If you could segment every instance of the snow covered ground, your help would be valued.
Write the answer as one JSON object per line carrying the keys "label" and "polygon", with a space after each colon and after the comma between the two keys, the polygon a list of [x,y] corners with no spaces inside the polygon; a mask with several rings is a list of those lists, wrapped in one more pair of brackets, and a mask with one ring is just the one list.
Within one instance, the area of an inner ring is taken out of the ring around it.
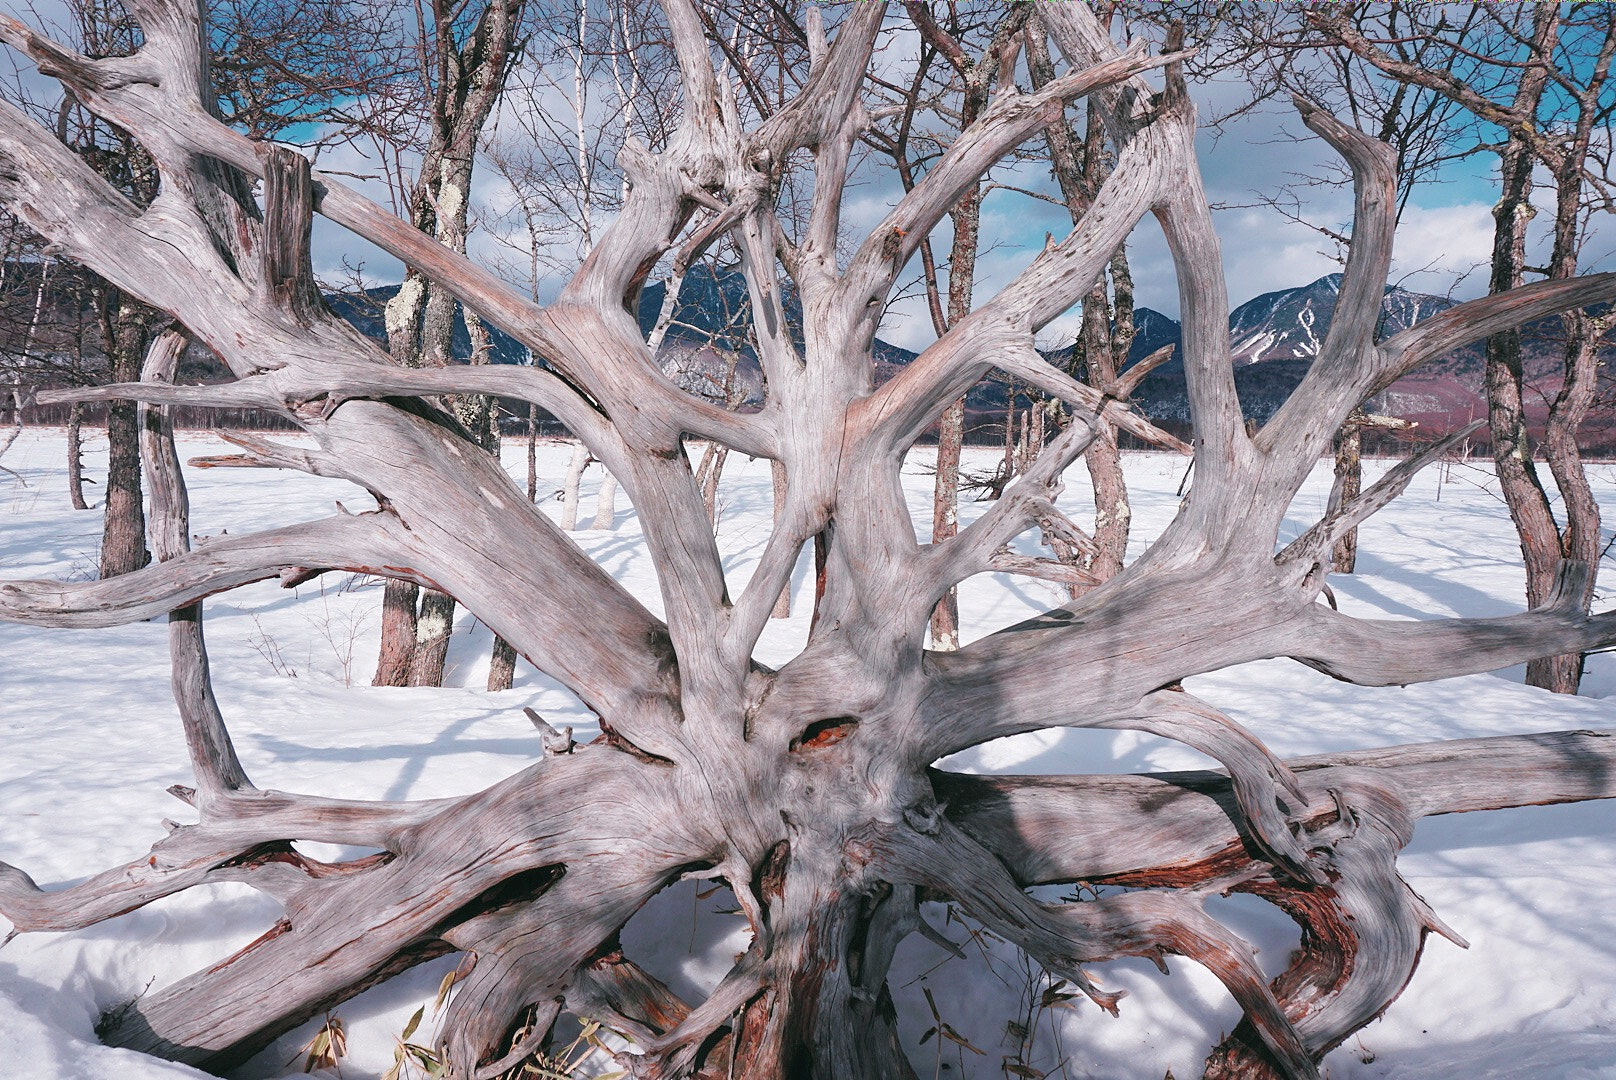
{"label": "snow covered ground", "polygon": [[[1608,802],[1425,819],[1401,864],[1406,878],[1472,944],[1468,952],[1433,937],[1413,982],[1385,1016],[1326,1060],[1331,1078],[1616,1078],[1616,805]],[[571,696],[525,666],[511,692],[484,693],[490,634],[462,613],[443,690],[371,688],[382,591],[377,583],[333,574],[289,592],[266,583],[209,600],[207,628],[218,694],[248,772],[263,786],[353,797],[420,798],[470,792],[527,764],[539,749],[523,705],[589,735],[590,723]],[[159,621],[100,631],[59,631],[0,625],[0,856],[50,888],[139,857],[185,809],[163,790],[189,779],[182,736],[169,696],[164,628]],[[1115,1021],[1085,1002],[1028,1015],[1043,985],[1014,951],[955,920],[945,928],[971,955],[962,962],[917,937],[903,946],[894,976],[903,1032],[920,1075],[997,1078],[1020,1044],[1014,1024],[1033,1028],[1026,1063],[1063,1078],[1188,1078],[1239,1014],[1213,976],[1182,960],[1166,978],[1142,961],[1102,965],[1095,974],[1130,993]],[[20,936],[0,952],[0,1077],[138,1080],[202,1076],[194,1070],[99,1045],[92,1031],[99,1012],[182,977],[254,939],[277,919],[276,905],[241,886],[190,891],[77,934]],[[1524,688],[1519,669],[1406,689],[1353,689],[1286,660],[1265,662],[1194,679],[1190,688],[1236,716],[1283,756],[1445,738],[1616,725],[1616,656],[1596,656],[1579,699]],[[1332,581],[1344,610],[1390,618],[1498,614],[1519,609],[1524,584],[1514,535],[1487,468],[1460,466],[1427,470],[1403,498],[1364,528],[1358,574]],[[27,482],[0,473],[0,579],[91,576],[101,517],[68,507],[61,431],[27,430],[3,461]],[[663,893],[628,927],[625,949],[678,989],[694,994],[714,984],[745,937],[722,892],[702,898],[688,883]],[[339,482],[258,470],[188,470],[196,534],[240,533],[330,513],[337,498],[354,511],[370,506],[364,493]],[[1205,766],[1198,754],[1145,734],[1047,731],[991,744],[949,761],[951,768],[1015,772],[1134,771]],[[394,1038],[454,963],[446,957],[338,1007],[350,1039],[342,1077],[376,1078],[393,1063]],[[769,469],[733,455],[721,491],[720,541],[734,585],[745,581],[768,533]],[[979,636],[1059,601],[1052,586],[987,575],[966,583],[961,604],[968,638]],[[1166,455],[1130,457],[1135,554],[1171,519],[1184,462]],[[655,578],[632,510],[620,505],[615,530],[577,532],[578,543],[656,609]],[[1293,926],[1261,901],[1235,897],[1219,910],[1278,972],[1297,937]],[[758,653],[772,665],[788,660],[806,637],[808,567],[798,567],[796,618],[771,624]],[[313,1022],[238,1070],[243,1079],[299,1075]],[[1330,476],[1322,464],[1294,506],[1287,530],[1298,533],[1322,512]],[[929,451],[918,451],[905,476],[916,519],[929,520]],[[568,448],[541,447],[540,492],[559,489]],[[1608,519],[1616,521],[1616,465],[1593,468]],[[944,1021],[982,1053],[921,1033],[934,1025],[925,990]],[[1066,508],[1082,521],[1088,486],[1081,467],[1069,474]],[[184,434],[181,458],[229,450],[211,436]],[[90,445],[88,475],[102,475],[106,448]],[[581,520],[591,521],[597,475],[590,475]],[[506,446],[508,467],[522,473],[522,446]]]}

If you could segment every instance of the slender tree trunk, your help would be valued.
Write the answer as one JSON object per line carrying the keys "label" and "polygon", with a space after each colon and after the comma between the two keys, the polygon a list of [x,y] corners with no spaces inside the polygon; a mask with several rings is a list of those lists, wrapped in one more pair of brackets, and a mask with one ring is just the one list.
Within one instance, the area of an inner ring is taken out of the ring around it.
{"label": "slender tree trunk", "polygon": [[[1565,380],[1549,414],[1543,452],[1562,497],[1562,510],[1566,521],[1561,548],[1563,556],[1596,569],[1600,565],[1603,547],[1600,511],[1580,455],[1578,432],[1594,400],[1597,378],[1597,355],[1603,332],[1611,325],[1609,316],[1593,317],[1579,310],[1562,317],[1568,338]],[[1577,693],[1585,661],[1581,654],[1565,654],[1528,662],[1528,682],[1561,693]],[[1596,576],[1590,573],[1580,599],[1584,611],[1592,602]]]}
{"label": "slender tree trunk", "polygon": [[721,476],[727,460],[728,448],[716,447],[702,478],[701,488],[703,504],[709,521],[716,527],[719,513],[718,492]]}
{"label": "slender tree trunk", "polygon": [[[1566,338],[1561,389],[1550,406],[1542,450],[1561,498],[1564,527],[1560,537],[1560,555],[1591,568],[1579,601],[1582,611],[1589,611],[1603,552],[1600,511],[1581,458],[1577,435],[1596,397],[1601,339],[1613,320],[1608,313],[1595,318],[1579,308],[1561,316]],[[1586,92],[1578,102],[1579,111],[1573,137],[1562,144],[1563,157],[1554,170],[1556,183],[1554,240],[1549,271],[1552,279],[1576,277],[1583,211],[1584,172],[1595,124],[1605,122],[1599,104],[1616,48],[1616,22],[1606,17],[1602,49]],[[1584,660],[1581,654],[1566,654],[1528,662],[1527,683],[1574,695],[1580,686]]]}
{"label": "slender tree trunk", "polygon": [[[1486,381],[1493,455],[1503,495],[1518,534],[1526,569],[1528,605],[1535,609],[1552,599],[1563,556],[1560,531],[1537,469],[1527,431],[1523,387],[1524,377],[1520,330],[1515,328],[1487,339]],[[1536,213],[1530,201],[1536,160],[1527,144],[1513,135],[1500,152],[1502,195],[1494,209],[1495,231],[1489,292],[1500,293],[1522,285],[1524,278],[1527,225]],[[1576,677],[1564,678],[1573,666],[1580,673],[1580,658],[1556,664],[1553,659],[1529,661],[1526,682],[1563,692],[1576,692]],[[1534,10],[1533,48],[1539,56],[1551,55],[1558,37],[1558,14],[1554,5],[1543,5]],[[1534,66],[1522,73],[1514,101],[1516,110],[1535,115],[1547,77],[1546,69]]]}
{"label": "slender tree trunk", "polygon": [[608,471],[603,470],[603,476],[597,497],[596,512],[591,526],[594,530],[609,531],[615,527],[615,504],[618,484],[615,475]]}
{"label": "slender tree trunk", "polygon": [[19,380],[15,379],[4,398],[12,413],[12,421],[8,429],[0,438],[0,458],[10,448],[21,434],[23,427],[23,398]]}
{"label": "slender tree trunk", "polygon": [[[1561,559],[1560,534],[1535,464],[1526,426],[1520,330],[1512,329],[1488,339],[1486,349],[1486,381],[1493,456],[1501,490],[1517,532],[1526,569],[1528,605],[1541,608],[1552,597]],[[1533,160],[1524,146],[1512,143],[1502,155],[1504,194],[1493,211],[1496,222],[1490,292],[1500,293],[1522,285],[1527,224],[1535,213],[1530,201]],[[1528,679],[1533,685],[1545,685],[1553,674],[1540,660],[1529,664]]]}
{"label": "slender tree trunk", "polygon": [[410,686],[409,678],[417,631],[419,587],[412,582],[390,579],[385,584],[381,633],[381,646],[377,670],[372,683],[377,686]]}
{"label": "slender tree trunk", "polygon": [[527,424],[526,455],[526,496],[530,503],[537,501],[537,425],[536,421],[537,407],[531,404],[528,409]]}
{"label": "slender tree trunk", "polygon": [[[1330,502],[1332,510],[1359,497],[1362,485],[1361,446],[1362,442],[1362,414],[1355,410],[1337,433],[1334,466],[1334,480]],[[1354,572],[1357,552],[1357,527],[1346,529],[1335,543],[1332,554],[1332,571],[1349,575]]]}
{"label": "slender tree trunk", "polygon": [[[771,460],[771,473],[773,496],[773,519],[778,524],[783,512],[788,494],[788,476],[786,466],[778,460]],[[791,617],[792,583],[789,575],[771,612],[771,618],[784,619]]]}
{"label": "slender tree trunk", "polygon": [[[412,582],[388,579],[384,591],[379,658],[373,686],[408,686],[416,643],[420,588]],[[419,325],[426,292],[426,280],[412,270],[407,272],[398,292],[388,302],[384,311],[389,350],[395,363],[405,367],[420,367],[421,347]]]}
{"label": "slender tree trunk", "polygon": [[[1101,421],[1099,433],[1084,457],[1093,488],[1095,505],[1094,538],[1096,549],[1084,568],[1102,581],[1115,576],[1124,566],[1131,520],[1131,506],[1123,473],[1115,426]],[[1118,372],[1112,348],[1111,315],[1106,289],[1103,282],[1085,298],[1079,345],[1084,371],[1080,377],[1099,389],[1115,384]]]}
{"label": "slender tree trunk", "polygon": [[562,492],[562,511],[560,524],[562,529],[569,532],[574,530],[577,525],[581,480],[589,460],[589,452],[583,443],[579,442],[574,445],[567,472],[564,478]]}
{"label": "slender tree trunk", "polygon": [[[109,578],[139,569],[148,563],[140,469],[138,406],[133,401],[116,400],[108,403],[107,424],[109,459],[105,491],[104,526],[99,569],[101,578]],[[145,318],[132,302],[120,300],[115,317],[109,313],[113,381],[138,382],[148,336]]]}
{"label": "slender tree trunk", "polygon": [[[410,198],[412,224],[454,252],[465,253],[475,149],[506,82],[524,0],[490,0],[459,41],[455,18],[435,8],[428,83],[432,94],[432,135]],[[411,265],[400,292],[387,307],[389,347],[395,361],[406,366],[444,367],[451,363],[456,300],[452,292],[425,278]],[[419,611],[386,610],[386,604],[400,605],[415,598],[403,589],[389,589],[384,601],[382,657],[407,658],[410,685],[441,686],[449,633],[453,625],[454,599],[425,591]],[[464,314],[470,332],[477,317],[469,311]],[[464,406],[477,413],[478,405]]]}
{"label": "slender tree trunk", "polygon": [[424,590],[416,623],[416,636],[407,685],[433,687],[442,685],[447,653],[454,625],[455,603],[452,597],[434,590]]}
{"label": "slender tree trunk", "polygon": [[84,483],[82,461],[82,426],[84,407],[82,402],[74,402],[70,409],[67,427],[67,451],[68,485],[71,502],[75,509],[84,510],[89,508],[84,495]]}
{"label": "slender tree trunk", "polygon": [[[939,423],[933,505],[932,544],[940,544],[957,535],[959,472],[964,430],[965,402],[963,398],[955,401],[945,410]],[[930,623],[931,644],[934,649],[953,650],[959,647],[959,615],[957,589],[950,588],[935,606]]]}
{"label": "slender tree trunk", "polygon": [[[932,525],[932,544],[941,544],[958,534],[959,472],[966,416],[965,399],[961,398],[948,405],[939,422]],[[950,213],[954,234],[949,266],[948,323],[955,326],[971,309],[975,267],[979,238],[981,193],[979,186],[972,186]],[[957,589],[951,587],[938,602],[931,616],[930,635],[933,648],[946,651],[957,649],[961,640]]]}
{"label": "slender tree trunk", "polygon": [[[1011,45],[1025,18],[1024,13],[1010,9],[1001,18],[983,55],[970,60],[921,4],[909,3],[909,11],[924,35],[949,58],[964,82],[959,109],[962,130],[974,122],[987,107],[994,80],[1003,75],[1006,58],[1013,57],[1017,47]],[[935,271],[928,256],[925,263],[934,324],[939,334],[959,324],[973,306],[975,267],[979,251],[982,190],[980,183],[971,183],[949,211],[953,234],[948,271],[949,280],[946,316],[938,311]],[[932,544],[942,544],[957,535],[960,454],[964,436],[965,400],[962,396],[943,411],[938,426],[938,446],[933,506]],[[929,633],[933,649],[951,652],[959,647],[960,629],[957,590],[952,584],[939,599],[929,619]]]}
{"label": "slender tree trunk", "polygon": [[[487,688],[490,692],[508,690],[513,686],[517,653],[515,647],[496,633],[491,659]],[[526,497],[530,503],[535,502],[537,490],[537,456],[536,451],[537,407],[530,403],[528,407],[525,447],[526,467]]]}
{"label": "slender tree trunk", "polygon": [[[1119,247],[1110,260],[1111,296],[1107,294],[1104,276],[1084,301],[1081,328],[1074,346],[1073,375],[1108,393],[1126,363],[1135,334],[1133,281],[1125,247]],[[1084,456],[1095,498],[1095,551],[1082,561],[1085,569],[1100,581],[1108,580],[1123,569],[1131,525],[1131,504],[1122,467],[1116,426],[1101,418],[1101,431]],[[1102,120],[1091,102],[1082,141],[1067,120],[1051,126],[1045,134],[1053,169],[1073,223],[1083,219],[1111,171]],[[1054,73],[1041,23],[1033,23],[1027,33],[1029,69],[1035,86],[1047,85]],[[1084,587],[1075,585],[1071,587],[1074,598]]]}
{"label": "slender tree trunk", "polygon": [[491,659],[487,687],[490,692],[509,690],[513,685],[517,653],[515,647],[503,638],[496,634]]}

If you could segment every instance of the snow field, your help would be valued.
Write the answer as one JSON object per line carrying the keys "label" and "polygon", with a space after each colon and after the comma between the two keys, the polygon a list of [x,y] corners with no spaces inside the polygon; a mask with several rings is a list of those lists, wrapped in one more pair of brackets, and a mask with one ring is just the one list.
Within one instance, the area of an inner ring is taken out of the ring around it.
{"label": "snow field", "polygon": [[[1616,911],[1606,900],[1616,882],[1616,805],[1606,802],[1424,819],[1401,864],[1405,877],[1472,946],[1431,939],[1412,983],[1387,1014],[1326,1059],[1331,1078],[1616,1077]],[[526,765],[540,751],[523,706],[592,737],[590,717],[568,693],[522,664],[511,692],[484,693],[490,633],[461,611],[443,690],[372,688],[382,590],[376,582],[333,573],[289,591],[267,582],[208,600],[206,624],[216,689],[247,771],[260,786],[350,797],[423,798],[471,792]],[[161,818],[191,820],[164,788],[191,780],[170,695],[165,631],[160,621],[91,632],[0,626],[0,857],[51,888],[138,858],[162,835]],[[151,1080],[203,1073],[99,1045],[92,1030],[100,1011],[176,980],[248,943],[277,919],[277,905],[242,886],[196,889],[76,934],[20,936],[0,951],[0,1076],[42,1080]],[[1616,657],[1592,657],[1583,697],[1566,699],[1520,685],[1519,669],[1402,689],[1349,687],[1289,661],[1268,661],[1191,679],[1190,689],[1237,717],[1282,756],[1479,735],[1616,725]],[[1343,611],[1382,618],[1501,614],[1520,609],[1523,580],[1515,537],[1488,468],[1435,465],[1362,530],[1358,574],[1331,579]],[[1081,999],[1035,1014],[1027,1065],[1066,1078],[1194,1078],[1207,1051],[1239,1014],[1211,974],[1180,959],[1166,978],[1142,960],[1096,967],[1098,981],[1130,992],[1116,1021]],[[1044,983],[1013,951],[931,904],[927,914],[971,955],[960,962],[917,936],[904,944],[892,977],[904,1036],[920,1075],[1002,1077]],[[28,485],[0,473],[0,578],[86,579],[93,573],[101,515],[69,508],[61,430],[27,429],[4,460]],[[746,940],[727,893],[685,883],[661,894],[625,931],[626,951],[679,990],[695,995],[713,986]],[[340,482],[263,470],[187,469],[195,535],[240,534],[372,504],[364,492]],[[1008,772],[1114,772],[1205,767],[1200,754],[1149,735],[1057,729],[997,741],[949,759],[952,769]],[[337,1008],[350,1036],[343,1078],[376,1078],[393,1063],[394,1038],[455,962],[445,957]],[[745,584],[768,536],[772,500],[768,465],[732,453],[720,492],[719,541],[734,595]],[[967,641],[1060,602],[1063,593],[1046,583],[984,574],[961,587]],[[1172,520],[1184,459],[1143,453],[1125,461],[1134,506],[1132,554],[1138,554]],[[661,604],[633,510],[620,498],[615,531],[577,531],[578,543],[656,612]],[[1265,968],[1278,972],[1298,935],[1279,912],[1249,897],[1232,897],[1215,912],[1258,945]],[[804,644],[812,570],[804,557],[794,578],[794,618],[770,623],[756,653],[779,666]],[[243,1079],[298,1076],[316,1021],[280,1040],[235,1074]],[[1287,517],[1287,537],[1300,533],[1323,511],[1331,474],[1321,462]],[[916,450],[903,477],[923,539],[930,516],[930,450]],[[539,456],[540,497],[560,489],[570,447],[544,441]],[[1093,515],[1085,471],[1070,470],[1062,505],[1081,523]],[[181,433],[181,459],[231,450],[206,433]],[[1616,521],[1616,465],[1596,465],[1595,489]],[[925,990],[944,1022],[982,1053],[922,1035],[934,1022]],[[519,487],[525,480],[525,446],[513,439],[503,453]],[[580,522],[592,520],[599,467],[586,475]],[[90,443],[86,475],[102,475],[106,448]],[[967,450],[966,470],[990,470],[993,452]],[[962,525],[988,505],[965,503]],[[1370,480],[1390,463],[1366,462]]]}

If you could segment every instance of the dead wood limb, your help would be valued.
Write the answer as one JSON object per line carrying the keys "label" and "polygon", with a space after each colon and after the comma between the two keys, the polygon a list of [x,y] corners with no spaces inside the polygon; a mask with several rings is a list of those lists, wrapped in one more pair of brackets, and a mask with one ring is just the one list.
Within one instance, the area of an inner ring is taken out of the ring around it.
{"label": "dead wood limb", "polygon": [[932,547],[927,554],[930,569],[926,601],[933,604],[946,589],[976,573],[988,569],[1002,548],[1045,516],[1058,515],[1053,503],[1062,488],[1061,478],[1066,469],[1083,454],[1099,434],[1097,419],[1079,415],[1006,490],[987,512],[951,538]]}
{"label": "dead wood limb", "polygon": [[[1146,377],[1173,357],[1176,351],[1177,345],[1167,345],[1156,350],[1120,373],[1113,386],[1105,388],[1105,392],[1121,401],[1127,401]],[[1176,448],[1182,452],[1188,452],[1188,448],[1181,445]]]}
{"label": "dead wood limb", "polygon": [[1325,517],[1284,548],[1276,557],[1276,561],[1312,565],[1326,557],[1342,535],[1355,528],[1403,494],[1415,475],[1429,464],[1439,460],[1487,423],[1479,419],[1423,449],[1397,465],[1367,490],[1347,502],[1335,505]]}
{"label": "dead wood limb", "polygon": [[411,549],[383,514],[344,515],[241,537],[221,537],[202,549],[114,578],[90,582],[10,581],[0,584],[0,618],[43,626],[80,627],[115,626],[163,615],[213,594],[277,576],[288,568],[313,566],[406,577],[425,582],[423,576],[410,567]]}
{"label": "dead wood limb", "polygon": [[[190,604],[169,613],[169,640],[172,690],[180,714],[197,786],[195,806],[206,817],[213,813],[221,799],[252,786],[236,754],[212,688],[203,629],[201,603]],[[150,492],[148,535],[157,561],[166,562],[190,552],[191,542],[188,495],[174,443],[173,425],[166,409],[142,406],[140,446],[144,476]],[[143,382],[170,383],[188,338],[182,331],[172,329],[160,334],[149,350],[141,373]]]}
{"label": "dead wood limb", "polygon": [[1298,660],[1343,681],[1372,686],[1401,685],[1488,671],[1544,656],[1597,650],[1616,644],[1616,611],[1589,616],[1582,609],[1583,590],[1590,569],[1584,564],[1568,560],[1563,563],[1554,592],[1543,606],[1520,614],[1491,618],[1445,619],[1410,622],[1358,619],[1311,603],[1296,626],[1296,646],[1284,651]]}
{"label": "dead wood limb", "polygon": [[[1149,56],[1137,46],[1117,55],[1098,59],[1085,70],[1064,75],[1034,92],[1001,94],[979,119],[957,137],[945,153],[872,232],[850,262],[842,284],[849,295],[885,295],[899,269],[915,254],[920,244],[963,193],[1002,157],[1065,114],[1065,103],[1191,55],[1187,51]],[[1041,271],[1038,283],[1029,282],[1020,289],[1029,294],[1050,284]],[[1072,302],[1061,295],[1048,301],[1062,310]],[[888,239],[896,237],[895,250],[889,251]],[[1073,297],[1086,291],[1086,286],[1075,289]]]}
{"label": "dead wood limb", "polygon": [[[933,782],[951,820],[999,855],[1022,885],[1115,880],[1144,884],[1189,885],[1245,871],[1255,864],[1237,823],[1241,820],[1229,778],[1221,773],[1203,771],[1124,776],[1062,777],[980,777],[934,771]],[[1307,795],[1304,824],[1314,828],[1336,812],[1327,790],[1338,785],[1330,769],[1374,770],[1381,786],[1390,785],[1413,817],[1616,797],[1616,731],[1571,731],[1429,743],[1307,756],[1285,760]],[[1160,807],[1161,817],[1142,816],[1145,806]]]}
{"label": "dead wood limb", "polygon": [[1299,881],[1323,885],[1325,871],[1312,865],[1304,845],[1290,830],[1307,801],[1293,773],[1258,739],[1227,715],[1181,689],[1168,689],[1145,696],[1140,714],[1101,722],[1097,727],[1144,731],[1183,743],[1217,760],[1229,772],[1246,835],[1260,852],[1280,870]]}
{"label": "dead wood limb", "polygon": [[[1095,197],[1090,210],[1061,242],[1046,248],[1003,291],[954,326],[855,409],[854,414],[884,448],[910,444],[943,406],[959,397],[993,366],[1002,366],[1032,354],[1032,334],[1090,290],[1137,221],[1151,208],[1167,185],[1166,175],[1142,139],[1123,146],[1116,166]],[[1117,423],[1127,427],[1126,410],[1118,409]]]}
{"label": "dead wood limb", "polygon": [[1007,552],[998,552],[987,560],[987,570],[1029,577],[1064,584],[1091,587],[1101,584],[1101,579],[1073,564],[1053,559],[1018,555]]}
{"label": "dead wood limb", "polygon": [[1050,973],[1070,980],[1104,1009],[1116,1014],[1121,995],[1100,991],[1080,965],[1125,956],[1144,956],[1161,964],[1164,954],[1188,955],[1213,971],[1245,1009],[1269,1051],[1285,1064],[1288,1076],[1304,1080],[1319,1076],[1301,1038],[1268,988],[1250,945],[1204,913],[1194,892],[1129,894],[1081,904],[1045,904],[1029,899],[1000,862],[970,836],[947,823],[933,835],[915,834],[892,841],[883,855],[898,876],[954,897],[968,913],[1028,952]]}
{"label": "dead wood limb", "polygon": [[1258,442],[1260,446],[1290,461],[1292,470],[1304,470],[1325,450],[1336,427],[1367,398],[1360,381],[1366,344],[1371,347],[1379,324],[1397,221],[1396,155],[1390,146],[1343,123],[1308,99],[1297,96],[1293,99],[1305,125],[1328,142],[1352,169],[1355,206],[1350,247],[1330,325],[1316,359],[1293,394],[1270,421]]}
{"label": "dead wood limb", "polygon": [[[449,801],[394,803],[343,800],[240,788],[214,799],[202,824],[180,826],[155,843],[147,856],[64,889],[42,891],[24,871],[0,863],[0,912],[20,931],[63,931],[83,928],[202,883],[239,880],[259,888],[261,871],[273,874],[288,868],[298,870],[306,880],[320,875],[322,865],[293,855],[283,844],[295,839],[401,850],[409,833],[446,807]],[[271,885],[266,891],[282,897],[286,890]]]}
{"label": "dead wood limb", "polygon": [[[1382,1011],[1400,994],[1417,963],[1425,935],[1433,930],[1464,944],[1398,876],[1394,863],[1418,816],[1615,796],[1616,733],[1587,731],[1448,742],[1307,757],[1288,761],[1305,795],[1298,817],[1306,843],[1329,879],[1322,885],[1298,887],[1262,872],[1265,860],[1242,823],[1231,781],[1215,773],[1182,773],[1151,776],[1070,778],[933,776],[952,821],[1000,856],[1021,885],[1074,881],[1180,888],[1231,887],[1269,899],[1304,927],[1303,948],[1272,988],[1315,1061]],[[1209,1077],[1295,1076],[1295,1069],[1276,1065],[1267,1038],[1255,1031],[1249,1017],[1209,1060]],[[1113,829],[1133,830],[1138,819],[1125,807],[1148,802],[1170,815],[1171,827],[1128,833],[1137,850],[1120,859]]]}
{"label": "dead wood limb", "polygon": [[1604,303],[1616,298],[1616,273],[1602,273],[1544,281],[1455,305],[1380,343],[1364,384],[1366,398],[1388,387],[1393,381],[1429,360],[1502,331],[1575,308]]}

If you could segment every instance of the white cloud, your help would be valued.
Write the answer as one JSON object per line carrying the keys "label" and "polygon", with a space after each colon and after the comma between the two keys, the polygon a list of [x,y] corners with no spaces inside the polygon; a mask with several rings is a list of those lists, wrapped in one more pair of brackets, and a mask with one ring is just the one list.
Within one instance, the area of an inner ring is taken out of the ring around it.
{"label": "white cloud", "polygon": [[1397,230],[1390,281],[1410,290],[1467,299],[1486,293],[1494,225],[1490,206],[1471,202],[1449,206],[1427,207],[1408,206]]}

